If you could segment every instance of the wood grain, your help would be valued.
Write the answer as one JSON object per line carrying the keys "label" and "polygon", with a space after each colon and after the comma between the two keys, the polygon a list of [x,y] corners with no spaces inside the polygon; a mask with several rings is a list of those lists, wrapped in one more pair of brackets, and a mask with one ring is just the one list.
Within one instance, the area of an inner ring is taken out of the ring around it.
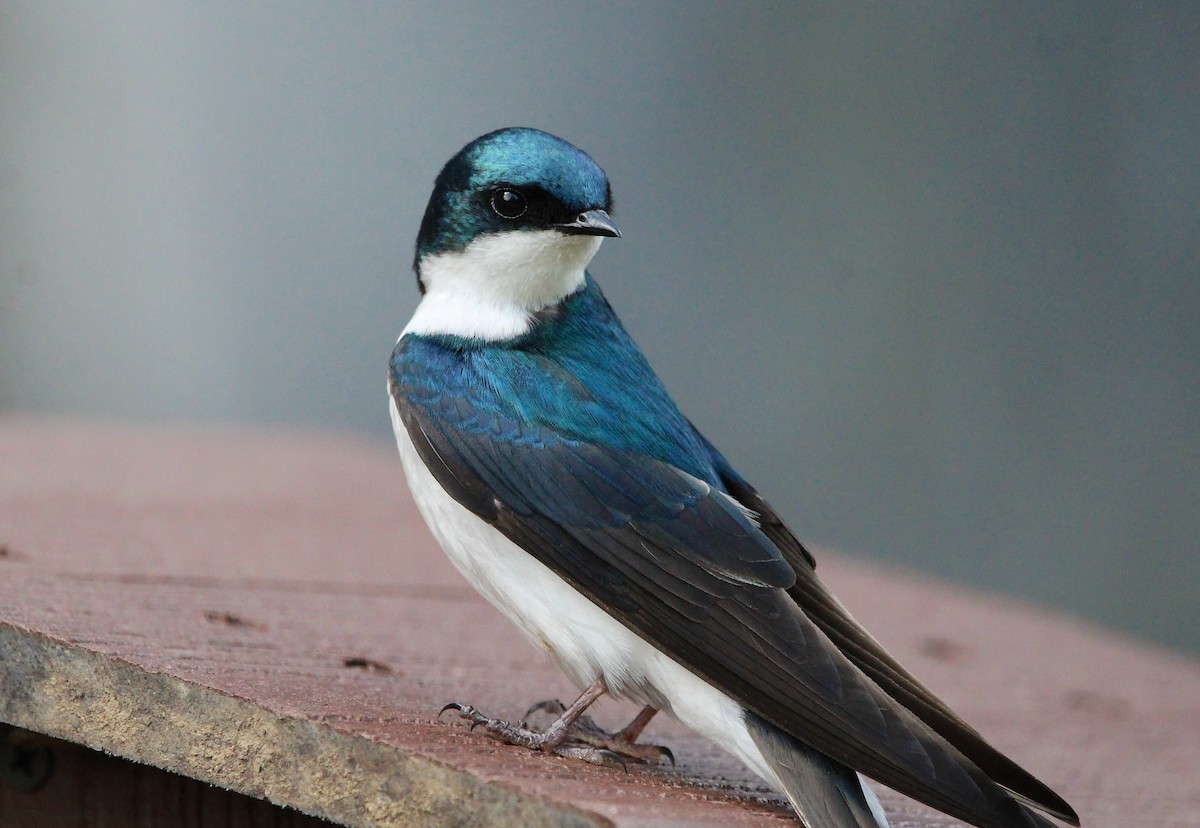
{"label": "wood grain", "polygon": [[[351,825],[794,825],[784,802],[718,749],[660,717],[645,737],[672,746],[679,766],[620,772],[502,746],[437,713],[448,700],[469,701],[498,716],[518,717],[533,700],[573,695],[574,689],[457,576],[418,520],[391,446],[307,433],[101,426],[8,417],[0,429],[0,720]],[[1042,610],[819,552],[820,572],[869,629],[993,741],[1064,794],[1090,828],[1200,825],[1200,663]],[[958,824],[890,792],[880,792],[896,827]],[[615,726],[635,711],[631,706],[603,700],[596,718]]]}
{"label": "wood grain", "polygon": [[8,737],[32,744],[48,759],[49,776],[39,788],[27,791],[0,784],[0,824],[7,828],[39,828],[77,826],[89,828],[301,828],[328,828],[330,823],[280,806],[143,764],[131,762],[72,743],[22,731],[13,731]]}

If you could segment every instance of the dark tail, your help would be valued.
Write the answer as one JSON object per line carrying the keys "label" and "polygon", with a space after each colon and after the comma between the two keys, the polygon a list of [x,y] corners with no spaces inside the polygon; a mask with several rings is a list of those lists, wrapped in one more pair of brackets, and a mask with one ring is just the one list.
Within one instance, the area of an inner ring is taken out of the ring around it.
{"label": "dark tail", "polygon": [[866,791],[857,773],[807,746],[751,712],[745,711],[744,721],[753,740],[768,764],[778,777],[790,802],[806,828],[888,828],[888,823],[872,794]]}

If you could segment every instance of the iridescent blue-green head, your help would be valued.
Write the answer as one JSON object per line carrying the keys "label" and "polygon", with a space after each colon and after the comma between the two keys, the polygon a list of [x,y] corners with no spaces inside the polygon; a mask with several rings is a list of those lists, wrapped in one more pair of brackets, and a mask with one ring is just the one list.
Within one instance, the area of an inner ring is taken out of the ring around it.
{"label": "iridescent blue-green head", "polygon": [[564,235],[620,236],[610,217],[612,197],[607,176],[590,156],[562,139],[537,129],[516,127],[493,131],[467,144],[444,166],[437,178],[418,234],[414,265],[420,278],[423,259],[440,254],[461,252],[482,235],[551,230]]}
{"label": "iridescent blue-green head", "polygon": [[423,298],[405,332],[497,342],[527,333],[542,311],[557,305],[586,285],[585,269],[604,237],[621,236],[610,216],[612,198],[607,176],[590,156],[560,138],[531,128],[509,128],[490,133],[470,142],[447,163],[438,176],[418,234],[414,266]]}

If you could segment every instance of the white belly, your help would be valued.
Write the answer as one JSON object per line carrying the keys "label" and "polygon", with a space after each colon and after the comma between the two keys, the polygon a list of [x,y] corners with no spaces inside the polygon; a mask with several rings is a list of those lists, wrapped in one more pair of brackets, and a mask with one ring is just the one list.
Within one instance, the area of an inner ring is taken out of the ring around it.
{"label": "white belly", "polygon": [[705,737],[725,747],[771,784],[779,784],[746,730],[739,704],[651,645],[570,586],[554,572],[449,496],[434,477],[416,451],[392,400],[391,415],[403,466],[417,506],[448,557],[465,578],[538,647],[549,654],[581,689],[602,676],[611,695],[659,707]]}

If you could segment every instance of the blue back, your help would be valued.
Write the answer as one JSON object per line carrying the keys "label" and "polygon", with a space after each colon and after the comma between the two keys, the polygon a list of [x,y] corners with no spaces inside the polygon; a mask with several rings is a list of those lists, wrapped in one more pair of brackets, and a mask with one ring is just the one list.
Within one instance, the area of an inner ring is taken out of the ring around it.
{"label": "blue back", "polygon": [[589,275],[584,288],[545,314],[529,333],[502,343],[488,343],[448,336],[405,336],[391,355],[392,385],[416,404],[435,409],[447,396],[477,409],[482,429],[489,410],[529,425],[550,429],[565,438],[660,460],[675,466],[723,491],[724,487],[717,474],[712,453],[680,411]]}

